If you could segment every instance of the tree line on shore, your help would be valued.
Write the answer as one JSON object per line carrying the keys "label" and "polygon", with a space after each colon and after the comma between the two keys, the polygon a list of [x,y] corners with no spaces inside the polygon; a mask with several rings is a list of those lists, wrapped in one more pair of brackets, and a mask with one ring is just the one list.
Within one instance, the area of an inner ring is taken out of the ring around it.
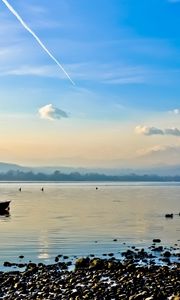
{"label": "tree line on shore", "polygon": [[116,181],[114,182],[123,181],[121,182],[130,181],[141,181],[146,182],[150,181],[155,182],[167,182],[169,181],[180,182],[180,175],[172,176],[147,175],[128,174],[126,175],[110,175],[95,173],[90,173],[82,174],[78,172],[74,172],[67,174],[63,173],[59,171],[55,171],[51,174],[39,173],[35,173],[31,171],[27,172],[19,171],[20,170],[14,171],[9,170],[11,171],[9,171],[5,173],[0,173],[0,181]]}

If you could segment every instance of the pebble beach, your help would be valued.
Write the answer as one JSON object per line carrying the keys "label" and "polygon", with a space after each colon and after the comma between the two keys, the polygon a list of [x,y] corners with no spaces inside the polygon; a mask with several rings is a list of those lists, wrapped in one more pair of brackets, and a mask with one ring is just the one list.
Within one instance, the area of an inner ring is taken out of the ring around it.
{"label": "pebble beach", "polygon": [[[172,263],[170,259],[171,253],[168,251],[163,252],[163,259],[166,263],[162,265],[155,264],[154,260],[155,256],[149,254],[143,249],[137,251],[129,249],[123,253],[124,261],[119,260],[114,257],[113,253],[105,254],[106,258],[99,258],[92,255],[88,257],[80,257],[75,260],[72,269],[72,262],[68,257],[64,257],[67,261],[61,261],[61,254],[55,258],[55,263],[50,265],[46,265],[42,263],[36,264],[31,262],[27,264],[20,263],[16,264],[8,262],[4,262],[4,266],[10,267],[15,265],[20,269],[13,271],[0,273],[0,299],[14,300],[29,299],[43,300],[47,299],[81,300],[81,299],[112,300],[120,299],[129,300],[164,300],[162,299],[176,300],[180,299],[180,272],[179,253],[176,254],[177,261]],[[22,272],[20,268],[24,268]]]}

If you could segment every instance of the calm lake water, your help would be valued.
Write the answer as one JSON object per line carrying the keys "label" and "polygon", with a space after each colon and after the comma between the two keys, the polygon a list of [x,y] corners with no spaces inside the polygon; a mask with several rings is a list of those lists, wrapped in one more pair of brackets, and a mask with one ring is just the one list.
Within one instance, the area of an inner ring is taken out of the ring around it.
{"label": "calm lake water", "polygon": [[[5,260],[13,262],[19,262],[19,255],[25,255],[23,262],[31,261],[36,262],[52,263],[56,255],[60,254],[67,255],[71,257],[91,254],[92,253],[100,256],[104,253],[114,252],[116,255],[126,247],[134,245],[140,247],[145,247],[151,245],[153,238],[160,238],[163,245],[171,246],[176,243],[180,247],[180,216],[178,216],[180,209],[180,185],[171,183],[65,183],[0,183],[1,200],[8,199],[12,200],[10,212],[10,216],[0,216],[0,269]],[[167,219],[163,216],[167,213],[172,213],[176,214],[173,219]],[[44,192],[40,191],[42,186],[44,187]],[[21,185],[22,191],[18,190]]]}

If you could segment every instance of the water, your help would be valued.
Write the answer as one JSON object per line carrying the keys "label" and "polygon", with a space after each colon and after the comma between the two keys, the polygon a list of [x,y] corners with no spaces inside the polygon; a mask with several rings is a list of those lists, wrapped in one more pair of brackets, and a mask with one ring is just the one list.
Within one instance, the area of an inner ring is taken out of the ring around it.
{"label": "water", "polygon": [[[152,244],[153,238],[160,238],[163,245],[172,246],[177,243],[180,247],[180,220],[179,211],[180,185],[176,183],[69,183],[0,183],[1,200],[8,199],[12,200],[10,212],[10,216],[0,216],[0,270],[4,261],[19,262],[19,255],[25,255],[23,262],[31,261],[36,262],[52,263],[56,255],[60,254],[70,256],[71,258],[75,255],[79,256],[93,253],[100,256],[104,253],[114,252],[117,257],[123,249],[133,245],[140,247],[146,247]],[[174,213],[174,219],[167,219],[163,216],[167,213]],[[40,191],[42,186],[44,187],[44,192]],[[22,191],[18,190],[21,185]]]}

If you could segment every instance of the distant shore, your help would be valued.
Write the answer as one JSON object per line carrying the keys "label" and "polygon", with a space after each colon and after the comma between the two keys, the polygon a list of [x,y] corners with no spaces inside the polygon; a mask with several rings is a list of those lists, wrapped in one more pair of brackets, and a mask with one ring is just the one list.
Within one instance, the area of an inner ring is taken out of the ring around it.
{"label": "distant shore", "polygon": [[136,174],[118,175],[111,175],[96,173],[90,173],[82,174],[78,172],[74,172],[66,174],[59,171],[55,171],[51,174],[41,173],[28,172],[18,171],[9,171],[5,173],[0,173],[0,182],[180,182],[180,175],[172,176],[162,176],[154,174],[147,174],[140,175]]}

